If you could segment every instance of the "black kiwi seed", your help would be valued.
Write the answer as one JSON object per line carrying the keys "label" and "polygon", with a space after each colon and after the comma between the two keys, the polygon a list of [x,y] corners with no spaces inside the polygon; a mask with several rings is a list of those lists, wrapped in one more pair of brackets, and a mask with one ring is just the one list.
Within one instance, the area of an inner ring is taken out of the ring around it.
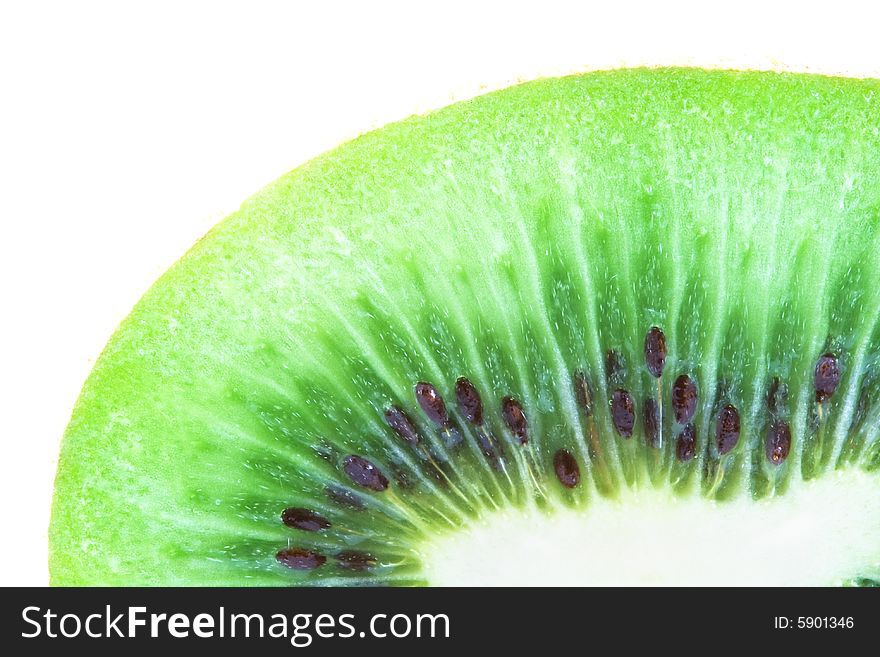
{"label": "black kiwi seed", "polygon": [[686,374],[682,374],[675,381],[672,388],[671,403],[675,420],[679,424],[687,424],[692,420],[696,410],[698,398],[696,383],[691,377]]}
{"label": "black kiwi seed", "polygon": [[666,349],[666,339],[662,330],[654,325],[648,332],[645,338],[644,349],[645,360],[647,368],[651,375],[657,378],[661,377],[665,364],[667,354]]}
{"label": "black kiwi seed", "polygon": [[651,397],[645,399],[643,407],[644,415],[644,427],[646,442],[649,446],[657,446],[659,435],[659,408],[655,399]]}
{"label": "black kiwi seed", "polygon": [[635,422],[635,405],[632,397],[626,390],[618,389],[612,393],[611,407],[612,411],[612,418],[615,428],[620,436],[624,438],[628,438],[632,436]]}
{"label": "black kiwi seed", "polygon": [[580,472],[579,467],[573,455],[568,451],[564,449],[559,449],[554,456],[554,469],[558,479],[563,486],[570,489],[576,487],[580,481]]}
{"label": "black kiwi seed", "polygon": [[483,409],[481,397],[473,384],[466,377],[460,377],[456,382],[455,390],[460,413],[467,421],[478,426],[483,424]]}
{"label": "black kiwi seed", "polygon": [[501,459],[503,455],[503,447],[501,443],[496,441],[483,427],[483,410],[482,401],[478,391],[467,377],[459,377],[456,382],[455,387],[456,398],[460,414],[470,423],[477,427],[475,434],[481,450],[494,469],[500,469],[502,464]]}
{"label": "black kiwi seed", "polygon": [[625,363],[620,353],[612,349],[606,352],[605,361],[606,377],[609,383],[614,384],[622,384],[625,377]]}
{"label": "black kiwi seed", "polygon": [[519,441],[524,446],[528,441],[528,424],[525,414],[521,405],[517,400],[512,397],[507,396],[502,399],[502,416],[507,427]]}
{"label": "black kiwi seed", "polygon": [[729,453],[737,445],[740,435],[740,418],[738,410],[732,404],[726,404],[720,411],[718,417],[716,427],[716,444],[719,454],[722,455]]}
{"label": "black kiwi seed", "polygon": [[683,427],[676,440],[676,457],[680,462],[685,463],[689,461],[695,456],[696,450],[696,432],[693,424],[688,424]]}
{"label": "black kiwi seed", "polygon": [[399,436],[413,445],[419,444],[419,436],[416,427],[406,412],[396,405],[392,405],[384,411],[384,418],[389,427]]}
{"label": "black kiwi seed", "polygon": [[434,385],[427,382],[418,382],[415,387],[415,392],[416,398],[422,410],[429,419],[436,424],[445,427],[449,425],[449,417],[444,400]]}
{"label": "black kiwi seed", "polygon": [[288,548],[277,552],[276,557],[278,562],[287,567],[296,570],[312,570],[321,566],[326,562],[326,557],[315,552],[300,548]]}
{"label": "black kiwi seed", "polygon": [[831,353],[826,353],[820,357],[815,367],[814,376],[814,385],[816,392],[816,398],[817,402],[822,403],[831,397],[834,393],[840,381],[841,373],[838,359],[836,355]]}
{"label": "black kiwi seed", "polygon": [[587,418],[593,415],[593,392],[585,373],[580,370],[576,370],[573,376],[573,384],[577,402],[584,412]]}
{"label": "black kiwi seed", "polygon": [[377,492],[381,492],[387,489],[389,484],[388,480],[376,466],[365,458],[355,455],[349,455],[343,461],[343,468],[345,473],[354,483],[363,487]]}
{"label": "black kiwi seed", "polygon": [[327,519],[305,508],[292,507],[285,509],[282,513],[281,518],[284,525],[305,531],[313,532],[328,528],[332,525]]}
{"label": "black kiwi seed", "polygon": [[788,391],[787,386],[778,377],[774,377],[770,384],[767,395],[767,405],[769,412],[773,415],[783,412],[787,401]]}
{"label": "black kiwi seed", "polygon": [[378,564],[378,560],[373,556],[368,553],[355,550],[345,550],[335,555],[340,567],[347,570],[358,571],[366,571]]}
{"label": "black kiwi seed", "polygon": [[768,433],[765,447],[768,460],[775,465],[781,464],[785,459],[789,453],[791,444],[791,434],[789,425],[783,421],[776,421],[771,426]]}

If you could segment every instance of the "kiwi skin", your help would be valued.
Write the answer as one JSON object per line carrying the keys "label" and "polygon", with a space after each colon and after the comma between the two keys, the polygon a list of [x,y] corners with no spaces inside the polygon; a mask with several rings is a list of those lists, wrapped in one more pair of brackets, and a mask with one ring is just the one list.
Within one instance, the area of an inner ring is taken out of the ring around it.
{"label": "kiwi skin", "polygon": [[[153,286],[113,336],[85,385],[63,440],[50,528],[50,568],[52,584],[174,584],[425,583],[416,547],[426,535],[449,531],[497,508],[588,508],[631,488],[660,487],[680,495],[719,500],[781,496],[799,482],[854,468],[871,474],[878,468],[876,381],[880,206],[880,82],[800,75],[656,69],[598,73],[526,84],[383,128],[318,158],[270,185],[217,226]],[[669,400],[677,376],[692,376],[699,394],[692,422],[677,425]],[[453,419],[443,427],[421,413],[413,389],[421,381],[437,386]],[[475,423],[455,405],[455,385],[464,376],[481,394],[485,420]],[[345,468],[351,455],[368,459],[389,482],[386,488],[359,485]],[[645,367],[644,340],[653,326],[663,330],[666,355],[661,377]],[[331,523],[315,532],[296,532],[279,520],[288,508],[305,508]],[[831,394],[819,399],[815,367],[829,353],[841,369]],[[660,441],[647,445],[641,409],[658,390]],[[406,441],[382,417],[395,404],[409,415],[419,439]],[[620,390],[633,398],[632,427],[620,432],[610,402]],[[719,441],[719,414],[729,406],[737,411],[737,440]],[[784,421],[792,444],[767,450],[765,435]],[[580,371],[597,401],[587,413],[571,377]],[[785,382],[785,402],[767,404],[774,380]],[[609,351],[623,363],[606,373]]]}

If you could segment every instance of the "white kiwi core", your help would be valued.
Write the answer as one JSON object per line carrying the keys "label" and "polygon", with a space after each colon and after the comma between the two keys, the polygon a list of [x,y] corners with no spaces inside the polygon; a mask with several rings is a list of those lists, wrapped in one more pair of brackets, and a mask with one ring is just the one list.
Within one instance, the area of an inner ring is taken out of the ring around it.
{"label": "white kiwi core", "polygon": [[421,550],[428,583],[435,586],[487,586],[634,585],[809,586],[838,585],[859,577],[876,578],[880,572],[880,476],[856,470],[836,472],[811,482],[794,481],[786,494],[756,502],[747,497],[717,503],[696,495],[682,497],[658,488],[624,492],[618,500],[595,497],[584,510],[556,509],[550,512],[511,509],[489,515],[455,532],[436,537]]}

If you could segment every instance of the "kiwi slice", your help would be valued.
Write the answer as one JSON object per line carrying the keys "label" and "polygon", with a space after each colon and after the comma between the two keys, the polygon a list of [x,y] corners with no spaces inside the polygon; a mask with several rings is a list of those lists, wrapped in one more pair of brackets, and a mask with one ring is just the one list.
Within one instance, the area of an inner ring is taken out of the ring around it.
{"label": "kiwi slice", "polygon": [[504,584],[869,584],[880,575],[880,82],[789,74],[665,69],[604,72],[524,84],[370,133],[288,174],[243,204],[155,284],[115,334],[86,383],[63,442],[51,524],[50,577],[55,584],[315,585]]}

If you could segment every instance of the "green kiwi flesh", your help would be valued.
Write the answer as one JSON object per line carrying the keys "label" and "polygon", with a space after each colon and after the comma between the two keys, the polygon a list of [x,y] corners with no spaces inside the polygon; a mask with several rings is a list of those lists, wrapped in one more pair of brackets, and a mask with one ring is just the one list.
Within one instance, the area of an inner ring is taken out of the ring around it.
{"label": "green kiwi flesh", "polygon": [[269,185],[216,227],[152,287],[114,335],[83,388],[62,444],[50,529],[50,579],[57,585],[278,585],[650,583],[870,584],[880,573],[880,82],[790,74],[654,69],[604,72],[527,83],[383,128],[324,155]]}

